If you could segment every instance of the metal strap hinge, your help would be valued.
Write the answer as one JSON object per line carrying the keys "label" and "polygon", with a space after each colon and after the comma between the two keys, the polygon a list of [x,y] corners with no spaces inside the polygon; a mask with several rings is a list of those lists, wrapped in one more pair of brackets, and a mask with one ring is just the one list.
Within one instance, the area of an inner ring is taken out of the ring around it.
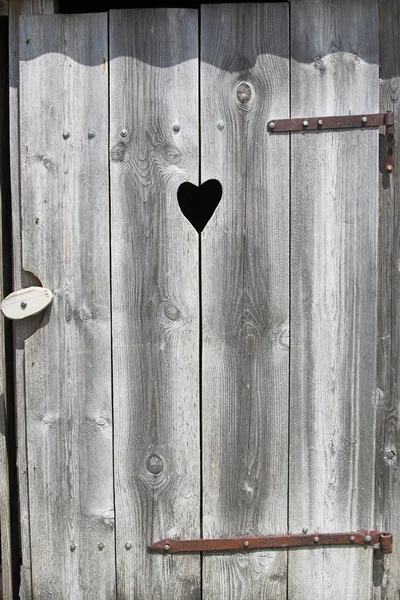
{"label": "metal strap hinge", "polygon": [[295,132],[300,131],[304,132],[311,131],[322,131],[344,129],[366,128],[384,126],[386,127],[386,136],[387,152],[385,169],[389,173],[393,172],[394,168],[394,147],[395,143],[394,134],[394,115],[392,111],[388,111],[385,113],[354,115],[313,117],[275,120],[270,120],[267,125],[269,133]]}
{"label": "metal strap hinge", "polygon": [[373,546],[378,545],[383,554],[392,554],[392,534],[374,530],[362,530],[356,532],[334,533],[317,533],[311,534],[266,536],[260,537],[206,539],[187,540],[165,539],[154,543],[149,547],[150,551],[169,554],[174,553],[226,551],[235,551],[282,548],[303,547],[334,546]]}

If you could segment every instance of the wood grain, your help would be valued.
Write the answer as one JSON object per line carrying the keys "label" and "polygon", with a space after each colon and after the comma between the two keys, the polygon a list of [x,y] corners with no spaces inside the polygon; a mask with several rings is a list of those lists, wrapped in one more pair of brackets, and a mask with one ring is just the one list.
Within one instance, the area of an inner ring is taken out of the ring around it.
{"label": "wood grain", "polygon": [[[200,537],[199,309],[198,235],[179,210],[176,191],[183,181],[198,183],[198,22],[196,10],[160,10],[112,11],[110,17],[111,91],[111,172],[113,341],[117,561],[118,598],[144,599],[151,598],[198,600],[201,596],[199,555],[172,557],[149,554],[146,548],[149,544],[165,537]],[[180,132],[173,132],[174,123],[180,126]],[[133,545],[127,551],[125,543]]]}
{"label": "wood grain", "polygon": [[[376,463],[375,522],[393,532],[395,541],[400,539],[400,517],[398,508],[400,500],[398,467],[400,443],[399,365],[400,336],[399,331],[400,290],[399,267],[400,217],[398,202],[398,195],[400,172],[399,149],[395,154],[395,172],[389,177],[382,168],[379,191],[380,211],[379,246],[379,273],[377,393]],[[396,127],[399,123],[400,109],[400,10],[399,3],[393,0],[379,0],[380,49],[380,111],[394,110]],[[400,587],[400,548],[398,542],[394,547],[393,556],[384,558],[377,554],[374,563],[374,600],[398,600]],[[381,161],[383,167],[384,161],[384,141],[382,136]]]}
{"label": "wood grain", "polygon": [[[204,5],[201,10],[201,181],[216,177],[224,188],[221,202],[202,235],[203,397],[203,537],[233,537],[287,533],[287,464],[289,276],[289,134],[272,137],[267,134],[266,124],[270,118],[289,117],[288,4],[260,4]],[[269,551],[203,557],[203,598],[286,599],[287,552]],[[221,120],[224,128],[216,126]]]}
{"label": "wood grain", "polygon": [[[25,360],[30,528],[31,532],[33,597],[113,598],[115,591],[115,550],[113,525],[106,516],[113,505],[109,224],[108,147],[108,74],[107,15],[21,17],[20,58],[20,136],[21,158],[22,267],[34,274],[54,292],[53,304],[46,312],[39,330],[25,342]],[[89,139],[89,129],[95,130],[95,139]],[[71,135],[63,140],[63,131]]]}
{"label": "wood grain", "polygon": [[[289,532],[296,533],[307,527],[313,532],[373,527],[376,379],[378,181],[378,130],[291,134],[291,330]],[[377,5],[374,0],[362,2],[295,0],[291,3],[292,64],[291,69],[291,117],[357,114],[378,112],[378,46]],[[289,599],[294,600],[313,598],[353,600],[372,597],[372,549],[322,549],[312,551],[289,551]]]}
{"label": "wood grain", "polygon": [[[13,286],[17,289],[38,283],[36,279],[22,269],[20,185],[19,115],[19,16],[25,14],[54,14],[54,0],[11,0],[9,4],[9,33],[8,37],[9,51],[9,108],[10,154],[10,167],[12,219]],[[20,595],[22,600],[31,598],[31,558],[28,499],[26,429],[26,414],[24,380],[24,340],[34,332],[40,322],[40,318],[18,323],[13,329],[15,378],[15,393],[17,432],[17,463],[19,479],[19,508],[21,535],[21,551],[22,557]]]}

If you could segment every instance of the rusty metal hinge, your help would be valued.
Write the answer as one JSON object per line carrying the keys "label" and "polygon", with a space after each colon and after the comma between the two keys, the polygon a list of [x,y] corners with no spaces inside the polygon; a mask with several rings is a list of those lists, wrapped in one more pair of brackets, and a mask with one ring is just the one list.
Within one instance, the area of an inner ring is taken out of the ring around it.
{"label": "rusty metal hinge", "polygon": [[176,553],[199,552],[228,551],[237,551],[263,549],[302,547],[335,546],[343,545],[356,546],[371,546],[378,545],[383,554],[392,554],[392,534],[374,530],[362,530],[356,532],[334,533],[321,533],[294,535],[293,534],[272,536],[237,538],[204,539],[188,540],[166,539],[154,543],[149,547],[150,551],[167,554]]}
{"label": "rusty metal hinge", "polygon": [[314,117],[274,120],[270,120],[267,125],[268,129],[270,133],[275,133],[303,131],[320,131],[344,129],[366,128],[384,126],[386,127],[386,136],[387,152],[385,169],[389,173],[393,172],[394,168],[394,147],[395,143],[394,132],[394,115],[392,111],[388,111],[384,113],[356,115]]}

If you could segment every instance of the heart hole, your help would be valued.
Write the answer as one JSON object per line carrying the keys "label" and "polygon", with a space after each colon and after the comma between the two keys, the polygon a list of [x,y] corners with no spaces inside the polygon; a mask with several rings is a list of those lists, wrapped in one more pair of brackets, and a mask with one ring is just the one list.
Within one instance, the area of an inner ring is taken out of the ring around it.
{"label": "heart hole", "polygon": [[214,213],[222,197],[222,185],[217,179],[211,179],[201,184],[199,187],[189,182],[185,182],[180,185],[177,195],[178,199],[178,203],[181,211],[186,218],[196,230],[199,234],[202,232]]}

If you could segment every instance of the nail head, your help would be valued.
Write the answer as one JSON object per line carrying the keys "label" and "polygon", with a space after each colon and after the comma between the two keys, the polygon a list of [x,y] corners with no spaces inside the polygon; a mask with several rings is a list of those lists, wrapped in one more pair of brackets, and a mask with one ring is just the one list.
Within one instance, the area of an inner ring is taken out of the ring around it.
{"label": "nail head", "polygon": [[126,550],[130,550],[132,548],[132,544],[130,542],[126,542],[125,545]]}
{"label": "nail head", "polygon": [[21,308],[24,309],[27,307],[27,303],[26,301],[22,301],[21,304]]}
{"label": "nail head", "polygon": [[104,543],[100,543],[99,542],[98,547],[100,551],[104,549]]}
{"label": "nail head", "polygon": [[270,122],[272,123],[269,123],[269,129],[275,129],[276,125],[274,122]]}
{"label": "nail head", "polygon": [[70,544],[70,551],[73,552],[76,550],[76,545],[74,544]]}
{"label": "nail head", "polygon": [[309,123],[307,122],[309,121],[305,120],[303,122],[303,126],[306,127],[307,127]]}
{"label": "nail head", "polygon": [[302,528],[302,531],[305,535],[308,531],[308,526],[307,528],[306,526]]}
{"label": "nail head", "polygon": [[174,124],[173,127],[173,131],[175,132],[179,132],[181,128],[179,124]]}
{"label": "nail head", "polygon": [[315,537],[314,538],[314,543],[316,543],[316,545],[319,541],[319,537],[317,536]]}
{"label": "nail head", "polygon": [[126,129],[122,129],[120,133],[121,137],[125,138],[126,136],[127,138],[128,132]]}
{"label": "nail head", "polygon": [[95,131],[91,129],[88,132],[88,138],[90,139],[94,139],[96,135]]}
{"label": "nail head", "polygon": [[368,534],[367,534],[364,539],[365,539],[366,544],[367,543],[370,543],[372,539],[370,535]]}
{"label": "nail head", "polygon": [[247,547],[245,548],[249,547],[249,541],[245,540],[247,541],[244,541],[243,545],[245,546],[243,547]]}
{"label": "nail head", "polygon": [[68,130],[64,130],[62,135],[64,140],[68,139],[70,136],[70,132]]}
{"label": "nail head", "polygon": [[355,541],[355,536],[351,536],[350,538],[350,542],[354,543]]}
{"label": "nail head", "polygon": [[167,553],[170,549],[170,545],[167,544],[164,546],[164,549]]}
{"label": "nail head", "polygon": [[320,127],[323,123],[323,120],[321,119],[318,120],[318,124]]}
{"label": "nail head", "polygon": [[364,117],[363,116],[361,120],[363,123],[367,123],[368,120],[366,116],[365,116]]}
{"label": "nail head", "polygon": [[223,130],[225,125],[223,121],[221,120],[219,120],[217,124],[217,128],[220,130]]}

